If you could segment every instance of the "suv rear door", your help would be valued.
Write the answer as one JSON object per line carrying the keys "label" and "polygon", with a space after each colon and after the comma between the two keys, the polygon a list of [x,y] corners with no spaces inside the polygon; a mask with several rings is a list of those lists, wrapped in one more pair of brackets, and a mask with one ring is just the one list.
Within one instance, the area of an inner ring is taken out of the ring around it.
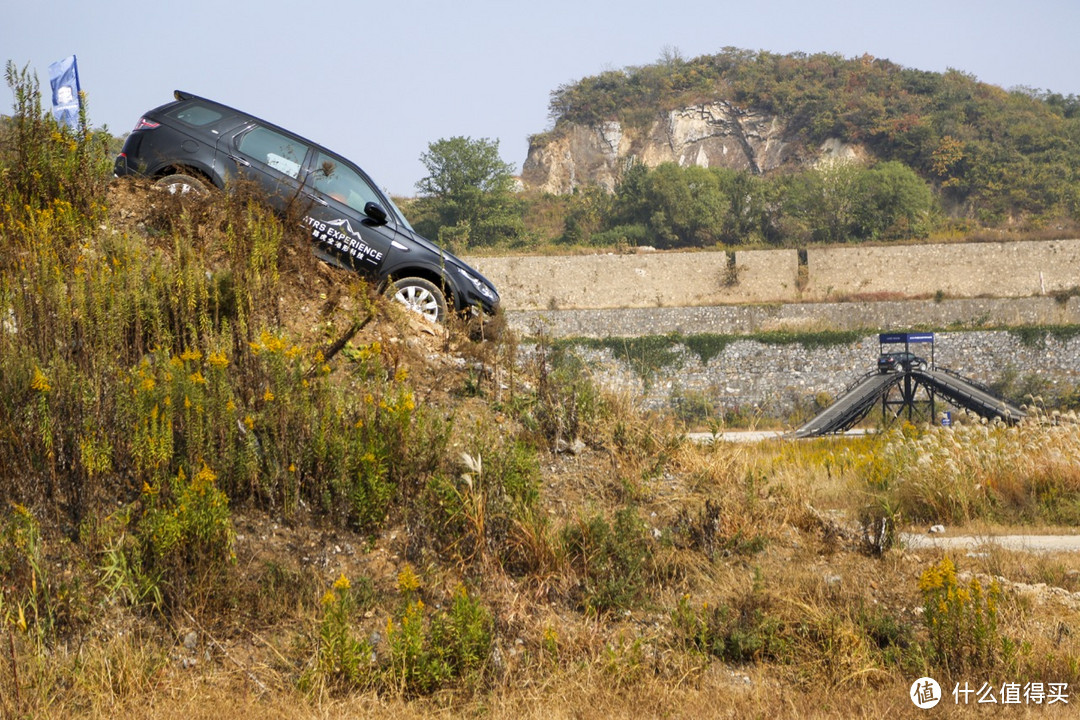
{"label": "suv rear door", "polygon": [[276,129],[259,124],[253,124],[221,141],[224,159],[236,176],[256,182],[274,207],[282,211],[299,196],[302,171],[306,158],[311,149],[308,144]]}

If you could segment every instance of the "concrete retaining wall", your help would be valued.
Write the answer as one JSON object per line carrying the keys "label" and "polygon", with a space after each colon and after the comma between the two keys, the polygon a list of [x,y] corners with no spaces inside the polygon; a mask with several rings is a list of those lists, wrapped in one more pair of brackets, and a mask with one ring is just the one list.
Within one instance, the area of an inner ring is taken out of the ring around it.
{"label": "concrete retaining wall", "polygon": [[800,268],[798,250],[762,250],[727,252],[687,252],[528,257],[470,257],[467,261],[495,283],[507,310],[527,310],[683,307],[811,301],[863,297],[924,298],[942,294],[953,298],[1024,297],[1064,291],[1080,286],[1080,239],[999,243],[978,243],[808,249],[805,268]]}
{"label": "concrete retaining wall", "polygon": [[647,407],[668,407],[675,398],[693,393],[720,408],[751,407],[779,417],[821,395],[834,396],[874,365],[878,351],[877,332],[937,329],[937,363],[988,384],[1004,377],[1032,377],[1067,388],[1080,384],[1080,339],[1065,341],[1049,336],[1043,342],[1025,346],[1016,334],[985,328],[1050,325],[1080,325],[1080,297],[1047,296],[1080,287],[1080,240],[812,249],[801,267],[797,250],[543,257],[475,258],[468,260],[499,287],[510,325],[526,336],[542,332],[551,337],[629,337],[675,334],[745,335],[770,331],[816,332],[828,330],[866,331],[866,337],[851,345],[816,348],[742,340],[730,342],[718,356],[704,363],[685,347],[676,363],[644,379],[611,351],[578,346],[603,383],[638,396]]}
{"label": "concrete retaining wall", "polygon": [[807,250],[808,270],[804,298],[814,300],[821,300],[840,295],[895,293],[906,296],[927,296],[941,292],[952,297],[1023,297],[1066,290],[1080,285],[1080,240],[1032,242],[920,245],[892,247],[862,247],[814,249]]}
{"label": "concrete retaining wall", "polygon": [[631,308],[710,305],[753,302],[791,301],[797,299],[798,258],[794,252],[746,251],[732,254],[725,252],[618,254],[536,257],[468,258],[468,262],[496,284],[506,309],[521,310],[591,308]]}

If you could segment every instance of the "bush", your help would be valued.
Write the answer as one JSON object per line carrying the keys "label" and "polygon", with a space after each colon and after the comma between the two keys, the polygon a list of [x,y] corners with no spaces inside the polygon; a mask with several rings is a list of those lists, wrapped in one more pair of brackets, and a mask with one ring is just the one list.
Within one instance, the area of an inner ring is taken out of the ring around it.
{"label": "bush", "polygon": [[641,601],[648,584],[653,553],[645,525],[634,508],[627,507],[617,511],[612,523],[597,515],[570,525],[563,530],[563,541],[569,561],[579,577],[579,606],[588,613],[598,615],[634,607]]}
{"label": "bush", "polygon": [[768,612],[769,608],[764,596],[759,593],[751,593],[736,607],[720,604],[703,603],[699,610],[693,607],[688,596],[683,596],[672,614],[672,621],[677,635],[685,646],[728,662],[739,663],[788,659],[790,640],[786,635],[788,630],[780,619]]}
{"label": "bush", "polygon": [[503,441],[478,427],[474,439],[473,453],[461,453],[462,471],[456,478],[434,477],[427,490],[437,529],[433,541],[463,564],[475,563],[479,569],[485,567],[488,560],[498,559],[504,567],[515,568],[530,564],[522,555],[522,548],[515,536],[515,529],[532,513],[539,495],[539,467],[536,452],[531,446],[516,440]]}
{"label": "bush", "polygon": [[313,664],[301,677],[300,687],[310,691],[319,686],[345,690],[370,686],[377,680],[377,668],[374,663],[373,648],[367,640],[357,638],[352,628],[353,615],[358,609],[358,599],[349,580],[343,573],[326,592],[321,599],[322,617],[319,623],[315,658]]}
{"label": "bush", "polygon": [[143,485],[143,515],[137,525],[145,571],[156,576],[165,589],[164,600],[169,605],[180,605],[190,582],[209,582],[216,577],[220,578],[227,564],[235,559],[232,550],[233,531],[226,496],[216,485],[217,475],[205,464],[188,480],[183,469],[165,485]]}
{"label": "bush", "polygon": [[403,611],[394,619],[388,620],[386,628],[388,656],[384,679],[387,686],[411,695],[430,693],[452,681],[460,681],[472,687],[484,679],[490,656],[493,630],[491,616],[477,601],[470,597],[464,587],[459,587],[448,610],[430,615],[422,599],[407,599]]}
{"label": "bush", "polygon": [[1002,591],[995,580],[985,591],[977,578],[972,578],[966,586],[959,582],[953,562],[946,556],[940,562],[924,571],[919,578],[919,587],[923,600],[923,620],[929,632],[929,638],[934,660],[951,675],[992,671],[1002,659],[1011,653],[1011,643],[998,632],[998,608]]}
{"label": "bush", "polygon": [[88,127],[85,104],[81,106],[78,127],[74,130],[57,124],[51,113],[43,110],[37,78],[25,68],[19,69],[12,61],[7,62],[5,76],[15,98],[14,111],[9,121],[0,127],[0,148],[3,152],[0,180],[0,200],[18,213],[24,208],[31,213],[59,200],[92,220],[101,217],[105,188],[112,176],[112,165],[108,150],[109,136],[105,133],[94,133]]}

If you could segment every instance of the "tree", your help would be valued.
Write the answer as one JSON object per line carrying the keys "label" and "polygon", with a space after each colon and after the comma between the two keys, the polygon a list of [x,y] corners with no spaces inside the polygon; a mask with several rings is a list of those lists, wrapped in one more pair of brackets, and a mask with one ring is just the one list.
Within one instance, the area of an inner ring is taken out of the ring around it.
{"label": "tree", "polygon": [[649,222],[658,239],[658,245],[666,247],[702,247],[714,244],[719,240],[730,204],[721,187],[719,177],[708,169],[695,166],[683,168],[671,163],[664,163],[650,173],[647,191],[648,206],[651,211]]}
{"label": "tree", "polygon": [[441,198],[456,197],[476,189],[483,193],[509,191],[513,182],[514,166],[501,160],[498,140],[481,139],[475,140],[468,137],[456,136],[448,139],[441,139],[429,144],[428,149],[420,158],[429,174],[418,182],[416,186],[421,195]]}
{"label": "tree", "polygon": [[524,231],[518,204],[512,193],[514,166],[501,160],[497,141],[458,136],[432,142],[420,159],[429,173],[415,185],[422,197],[423,210],[427,210],[421,231],[449,241],[459,250],[466,245],[492,245],[501,241],[516,240]]}
{"label": "tree", "polygon": [[854,213],[857,236],[862,239],[895,239],[928,235],[929,228],[929,214],[933,205],[933,196],[929,185],[907,166],[899,162],[891,161],[879,164],[860,173],[856,180],[856,193],[859,200]]}
{"label": "tree", "polygon": [[854,163],[842,161],[830,161],[795,176],[789,187],[788,204],[794,215],[805,223],[810,231],[812,240],[816,242],[845,242],[854,237],[855,211],[858,205],[858,200],[856,183],[862,169]]}

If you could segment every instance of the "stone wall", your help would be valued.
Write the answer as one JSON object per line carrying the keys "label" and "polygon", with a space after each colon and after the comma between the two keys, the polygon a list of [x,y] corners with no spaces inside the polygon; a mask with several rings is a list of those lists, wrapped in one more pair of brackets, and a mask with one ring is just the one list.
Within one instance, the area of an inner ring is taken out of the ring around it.
{"label": "stone wall", "polygon": [[[796,344],[774,344],[745,339],[731,342],[706,363],[685,347],[676,347],[677,360],[645,377],[613,350],[571,346],[592,368],[597,380],[616,391],[628,393],[647,408],[671,408],[674,399],[692,397],[706,400],[718,410],[750,409],[775,417],[784,417],[797,407],[811,407],[815,400],[832,400],[868,371],[873,371],[880,348],[876,333],[849,344],[812,348]],[[938,367],[945,367],[987,385],[1010,377],[1017,381],[1035,377],[1055,391],[1080,385],[1080,336],[1065,340],[1049,335],[1034,344],[1025,344],[1018,335],[1005,331],[937,332],[933,359]],[[927,346],[913,346],[913,351],[930,356]]]}
{"label": "stone wall", "polygon": [[797,249],[720,252],[685,252],[525,257],[474,257],[467,260],[497,285],[507,311],[570,309],[686,307],[755,303],[782,303],[836,299],[915,298],[941,295],[961,298],[1038,296],[1080,287],[1080,240],[1041,241],[826,248],[806,250],[806,267],[800,267]]}
{"label": "stone wall", "polygon": [[1080,325],[1080,297],[1071,297],[1061,301],[1047,297],[1022,298],[978,298],[935,301],[929,300],[867,302],[766,304],[754,305],[719,305],[696,307],[667,307],[538,311],[507,311],[506,316],[511,327],[524,336],[542,333],[550,337],[630,337],[672,334],[749,334],[772,331],[815,332],[827,330],[881,332],[919,329],[964,328],[970,329],[1042,325]]}
{"label": "stone wall", "polygon": [[644,378],[613,351],[577,346],[603,383],[636,396],[648,407],[668,407],[674,398],[695,395],[719,408],[754,407],[779,417],[820,397],[832,397],[875,366],[880,331],[937,330],[936,362],[983,383],[1029,377],[1068,389],[1080,384],[1080,340],[1063,341],[1052,335],[1036,345],[1025,345],[1016,334],[989,328],[1028,326],[1080,325],[1080,298],[1070,294],[1080,283],[1080,240],[870,247],[863,246],[807,250],[802,266],[797,250],[781,250],[473,259],[468,260],[498,286],[510,325],[525,336],[600,338],[708,334],[742,336],[771,331],[816,332],[832,330],[865,332],[863,339],[849,345],[814,348],[744,339],[730,341],[717,356],[704,362],[685,347],[676,353],[679,361]]}

